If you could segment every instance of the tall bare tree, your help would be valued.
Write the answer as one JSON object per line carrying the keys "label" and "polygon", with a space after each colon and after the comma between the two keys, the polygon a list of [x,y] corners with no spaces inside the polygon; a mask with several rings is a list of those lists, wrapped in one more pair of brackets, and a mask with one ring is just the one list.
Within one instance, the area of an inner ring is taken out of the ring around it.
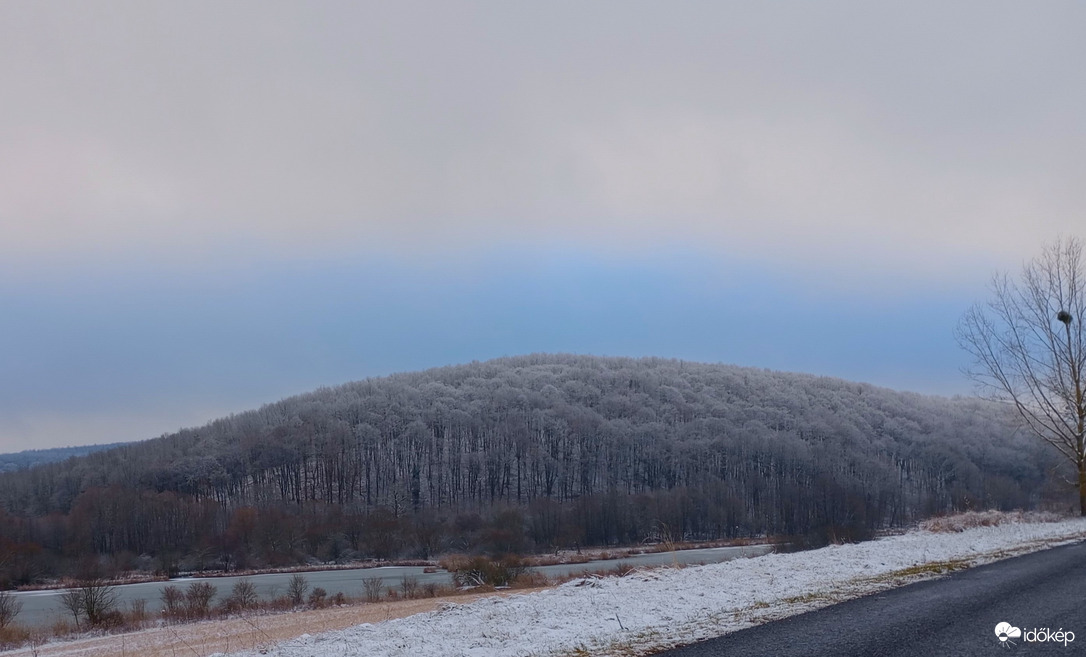
{"label": "tall bare tree", "polygon": [[992,398],[1011,403],[1031,432],[1052,446],[1076,468],[1081,515],[1086,516],[1086,353],[1086,331],[1082,328],[1086,315],[1086,263],[1083,259],[1083,242],[1069,236],[1046,246],[1040,256],[1024,265],[1020,277],[1013,279],[1006,274],[996,274],[991,285],[992,297],[986,304],[974,306],[962,318],[958,331],[959,344],[975,357],[973,365],[967,372]]}

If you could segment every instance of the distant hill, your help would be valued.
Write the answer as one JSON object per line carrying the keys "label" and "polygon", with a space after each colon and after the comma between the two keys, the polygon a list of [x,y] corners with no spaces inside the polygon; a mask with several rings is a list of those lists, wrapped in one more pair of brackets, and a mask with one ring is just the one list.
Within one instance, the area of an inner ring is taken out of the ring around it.
{"label": "distant hill", "polygon": [[923,396],[825,377],[671,360],[533,354],[378,378],[318,390],[160,438],[0,476],[0,503],[14,517],[0,525],[17,542],[40,544],[45,555],[142,554],[183,562],[187,567],[279,564],[314,558],[422,556],[447,550],[505,552],[556,546],[781,534],[825,540],[859,537],[936,513],[968,508],[1034,506],[1042,497],[1051,456],[1019,432],[1007,408],[976,399]]}
{"label": "distant hill", "polygon": [[112,443],[106,444],[20,451],[22,452],[0,454],[0,473],[27,469],[39,465],[65,460],[72,457],[83,456],[96,452],[110,449],[120,446],[126,443]]}

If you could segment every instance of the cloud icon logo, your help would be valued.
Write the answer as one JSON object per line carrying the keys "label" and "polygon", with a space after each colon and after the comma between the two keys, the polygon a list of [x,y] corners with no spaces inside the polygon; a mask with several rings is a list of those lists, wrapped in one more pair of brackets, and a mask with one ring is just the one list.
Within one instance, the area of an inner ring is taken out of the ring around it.
{"label": "cloud icon logo", "polygon": [[1014,638],[1019,638],[1022,636],[1022,632],[1019,627],[1014,627],[1010,624],[1006,622],[1001,622],[995,626],[995,633],[1002,645],[1006,645],[1007,640]]}

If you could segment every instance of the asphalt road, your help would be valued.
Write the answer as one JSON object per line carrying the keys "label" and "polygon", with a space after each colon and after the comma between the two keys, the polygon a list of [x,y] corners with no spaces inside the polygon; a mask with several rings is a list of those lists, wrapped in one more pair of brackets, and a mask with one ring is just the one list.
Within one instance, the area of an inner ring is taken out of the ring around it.
{"label": "asphalt road", "polygon": [[[850,656],[877,657],[906,656],[1078,655],[1086,655],[1086,541],[977,567],[935,580],[918,583],[861,598],[662,653],[657,657]],[[1045,641],[1029,641],[1031,630],[1073,631],[1074,641],[1056,641],[1042,632]],[[1006,621],[1024,633],[1001,644],[994,631],[997,624]]]}

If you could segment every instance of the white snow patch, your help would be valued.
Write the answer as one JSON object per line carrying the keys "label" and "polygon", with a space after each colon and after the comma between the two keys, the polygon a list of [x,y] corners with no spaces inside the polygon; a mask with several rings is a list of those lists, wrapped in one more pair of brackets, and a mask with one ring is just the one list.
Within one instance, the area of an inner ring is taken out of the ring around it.
{"label": "white snow patch", "polygon": [[450,604],[434,612],[317,635],[304,635],[263,652],[233,653],[239,657],[266,654],[280,657],[377,656],[534,657],[568,655],[582,649],[592,654],[639,654],[722,634],[938,574],[933,567],[926,572],[900,572],[930,563],[955,562],[976,565],[1086,537],[1086,518],[1053,523],[1015,524],[971,529],[958,533],[941,534],[918,531],[858,544],[842,545],[791,554],[774,554],[704,566],[637,571],[625,577],[575,580],[551,590],[501,598],[486,598],[466,605]]}

